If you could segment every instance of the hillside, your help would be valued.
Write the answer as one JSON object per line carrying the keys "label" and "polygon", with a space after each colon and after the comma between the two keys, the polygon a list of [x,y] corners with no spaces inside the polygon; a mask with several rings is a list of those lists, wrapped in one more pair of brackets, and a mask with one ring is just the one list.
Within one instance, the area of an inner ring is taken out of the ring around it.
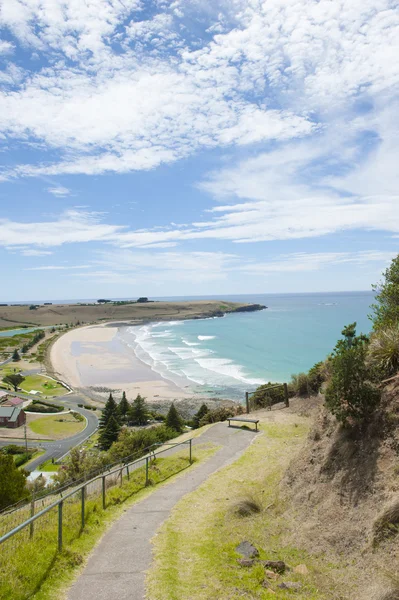
{"label": "hillside", "polygon": [[284,516],[294,530],[298,545],[314,555],[324,554],[332,562],[345,560],[346,570],[339,573],[340,587],[346,590],[343,598],[371,600],[397,600],[399,596],[399,552],[398,548],[399,500],[398,463],[399,441],[399,378],[395,377],[385,388],[381,407],[372,420],[364,429],[343,429],[325,408],[321,407],[306,444],[299,456],[291,464],[281,485],[281,491],[288,507]]}
{"label": "hillside", "polygon": [[114,303],[100,304],[70,305],[64,304],[38,305],[35,310],[31,310],[28,305],[10,306],[0,306],[0,327],[7,327],[19,324],[46,326],[65,324],[90,323],[105,321],[131,320],[140,322],[148,320],[156,321],[169,320],[178,320],[222,316],[226,313],[259,310],[266,307],[258,305],[229,302],[221,300],[201,300],[203,301],[175,302],[157,302],[122,304]]}

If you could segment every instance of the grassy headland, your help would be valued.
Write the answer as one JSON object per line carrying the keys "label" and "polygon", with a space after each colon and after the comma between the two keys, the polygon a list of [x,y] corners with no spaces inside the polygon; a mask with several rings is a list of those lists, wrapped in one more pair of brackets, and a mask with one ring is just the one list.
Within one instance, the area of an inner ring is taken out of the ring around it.
{"label": "grassy headland", "polygon": [[105,304],[92,304],[64,305],[60,304],[48,305],[40,305],[34,310],[30,309],[28,305],[10,306],[0,307],[0,327],[8,327],[12,324],[18,325],[43,326],[52,326],[66,324],[75,325],[79,323],[94,323],[107,321],[130,320],[141,322],[146,321],[179,320],[206,317],[219,316],[228,313],[246,310],[250,310],[253,305],[215,300],[203,300],[201,301],[171,302],[125,303],[112,302]]}

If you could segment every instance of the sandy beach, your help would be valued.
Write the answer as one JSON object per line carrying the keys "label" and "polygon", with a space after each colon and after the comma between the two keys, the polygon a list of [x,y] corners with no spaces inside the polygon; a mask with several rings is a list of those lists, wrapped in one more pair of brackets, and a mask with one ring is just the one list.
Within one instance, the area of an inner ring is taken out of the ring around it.
{"label": "sandy beach", "polygon": [[150,402],[168,401],[190,397],[191,395],[162,377],[147,365],[135,357],[117,337],[118,328],[111,325],[95,325],[75,329],[61,336],[53,345],[50,352],[50,359],[53,370],[56,376],[76,389],[85,389],[90,396],[103,400],[108,390],[113,390],[117,399],[125,391],[129,400],[134,399],[139,393]]}

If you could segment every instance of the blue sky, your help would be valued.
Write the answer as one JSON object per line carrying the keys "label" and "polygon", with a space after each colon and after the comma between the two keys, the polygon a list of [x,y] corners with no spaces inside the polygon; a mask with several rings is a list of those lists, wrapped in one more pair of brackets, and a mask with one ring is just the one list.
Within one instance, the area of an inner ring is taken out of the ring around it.
{"label": "blue sky", "polygon": [[399,21],[398,2],[387,0],[105,0],[2,0],[0,11],[0,252],[3,280],[0,301],[47,299],[295,292],[369,289],[399,249],[398,143]]}

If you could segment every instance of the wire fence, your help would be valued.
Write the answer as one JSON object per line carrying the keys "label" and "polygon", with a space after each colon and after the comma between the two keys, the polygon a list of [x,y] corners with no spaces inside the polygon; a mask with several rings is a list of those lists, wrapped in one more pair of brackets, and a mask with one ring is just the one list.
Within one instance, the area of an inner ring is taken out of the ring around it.
{"label": "wire fence", "polygon": [[[145,487],[162,481],[182,469],[192,464],[192,439],[181,442],[172,443],[153,449],[147,455],[132,461],[121,463],[63,492],[55,500],[53,495],[32,502],[17,510],[4,514],[0,518],[0,571],[3,581],[0,585],[0,598],[19,598],[17,593],[18,585],[25,585],[26,572],[21,566],[34,559],[36,574],[44,573],[52,563],[56,554],[68,546],[81,535],[90,519],[109,505],[122,502]],[[177,454],[172,472],[167,462],[158,461],[158,457],[180,446],[188,446],[188,457]],[[34,585],[34,574],[30,584],[30,590]]]}

